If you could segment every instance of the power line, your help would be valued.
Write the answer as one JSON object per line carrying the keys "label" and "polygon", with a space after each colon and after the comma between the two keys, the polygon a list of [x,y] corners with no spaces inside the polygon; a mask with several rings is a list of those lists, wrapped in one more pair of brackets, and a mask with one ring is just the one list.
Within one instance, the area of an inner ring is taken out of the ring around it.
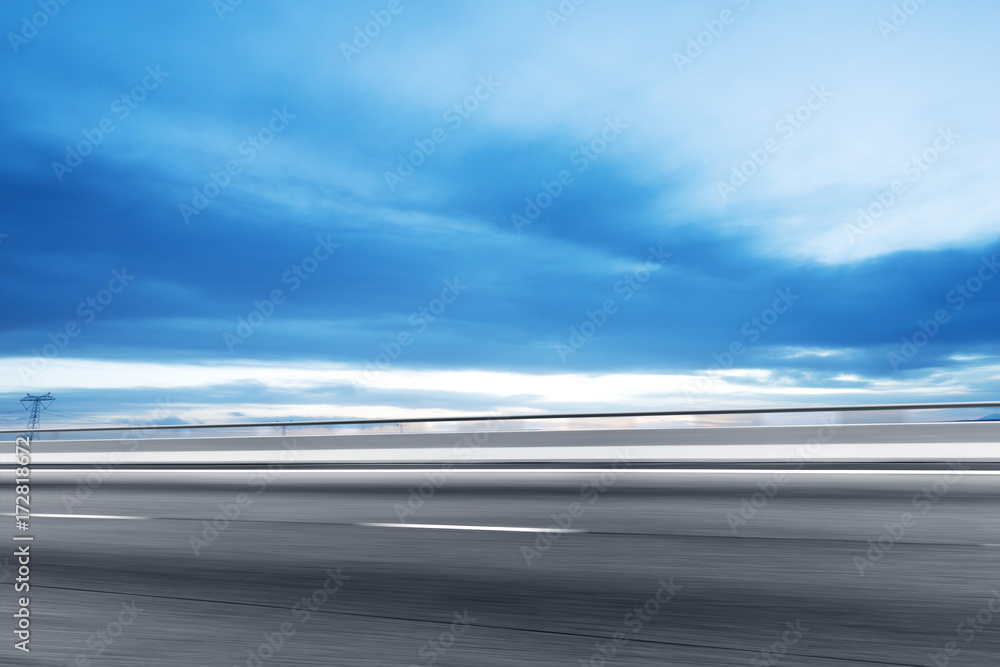
{"label": "power line", "polygon": [[90,414],[72,412],[68,412],[56,409],[52,409],[49,413],[59,417],[65,418],[72,420],[83,422],[106,424],[107,420],[104,418]]}

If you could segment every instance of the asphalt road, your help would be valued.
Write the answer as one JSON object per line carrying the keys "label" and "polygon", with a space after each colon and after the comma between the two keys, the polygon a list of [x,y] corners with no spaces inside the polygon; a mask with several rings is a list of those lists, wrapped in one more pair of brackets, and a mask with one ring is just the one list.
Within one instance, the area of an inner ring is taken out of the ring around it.
{"label": "asphalt road", "polygon": [[[327,483],[274,477],[261,488],[247,468],[239,483],[181,476],[172,483],[113,476],[92,487],[83,501],[79,484],[47,482],[41,472],[32,485],[31,654],[13,650],[14,564],[9,558],[0,570],[0,665],[230,666],[235,665],[789,665],[924,665],[954,642],[936,663],[975,667],[1000,664],[1000,616],[988,610],[1000,583],[1000,475],[985,471],[936,471],[829,472],[721,471],[592,471],[512,470],[478,477],[475,471],[456,472],[438,488],[423,473],[387,474],[380,485]],[[3,485],[0,511],[13,506],[12,488]],[[10,546],[13,517],[4,516],[1,537]],[[424,478],[426,499],[410,497]],[[84,470],[63,472],[61,479],[84,476]],[[868,549],[881,538],[883,554]]]}

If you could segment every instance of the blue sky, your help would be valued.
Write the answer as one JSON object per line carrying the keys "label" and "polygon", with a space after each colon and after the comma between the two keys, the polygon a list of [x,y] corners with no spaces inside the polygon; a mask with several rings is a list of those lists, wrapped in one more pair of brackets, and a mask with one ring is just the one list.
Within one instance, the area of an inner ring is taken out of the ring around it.
{"label": "blue sky", "polygon": [[587,410],[996,399],[1000,386],[997,176],[1000,141],[995,80],[1000,50],[992,33],[1000,8],[988,2],[571,2],[210,2],[5,2],[2,8],[0,279],[4,307],[0,341],[0,419],[20,424],[24,392],[54,392],[53,416],[67,421],[276,419],[543,410]]}

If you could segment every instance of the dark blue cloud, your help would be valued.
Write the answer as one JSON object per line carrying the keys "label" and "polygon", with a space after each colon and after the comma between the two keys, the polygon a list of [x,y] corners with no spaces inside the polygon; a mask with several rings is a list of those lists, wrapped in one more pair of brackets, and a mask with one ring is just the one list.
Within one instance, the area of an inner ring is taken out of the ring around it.
{"label": "dark blue cloud", "polygon": [[[885,357],[941,308],[950,319],[904,370],[950,367],[953,355],[991,352],[1000,322],[1000,280],[988,284],[959,311],[948,293],[974,275],[982,259],[1000,251],[996,243],[883,254],[860,262],[831,265],[781,254],[762,245],[757,230],[730,225],[725,212],[697,212],[687,205],[689,191],[704,185],[705,175],[692,170],[653,179],[626,146],[613,144],[582,172],[573,158],[581,143],[578,125],[524,132],[485,122],[486,109],[452,129],[441,115],[457,98],[449,92],[436,104],[407,104],[397,75],[380,77],[378,42],[363,54],[370,63],[345,64],[336,45],[379,3],[291,10],[245,4],[219,22],[208,3],[121,5],[113,13],[73,2],[25,45],[3,57],[2,197],[0,263],[5,317],[0,320],[0,354],[30,357],[71,321],[83,327],[65,356],[168,361],[205,359],[316,360],[361,364],[402,332],[416,336],[404,362],[411,368],[698,372],[735,342],[748,348],[738,364],[795,374],[897,376]],[[383,175],[440,126],[449,136],[394,192]],[[278,288],[287,298],[252,336],[230,352],[223,337]],[[52,166],[108,117],[116,128],[60,180]],[[610,298],[618,309],[585,346],[563,360],[557,350]],[[242,168],[203,211],[185,221],[181,211],[232,160]],[[115,270],[133,273],[135,280],[89,323],[80,305],[106,288]],[[511,221],[552,184],[565,169],[574,179],[522,230]],[[249,161],[244,142],[267,127],[275,108],[296,117]],[[150,66],[170,73],[122,118],[113,101],[141,86]],[[424,332],[417,323],[450,280],[469,286]],[[672,254],[636,291],[621,286],[648,257],[652,246]],[[295,281],[295,267],[307,262],[323,238],[340,247],[305,280]],[[789,290],[794,304],[771,325],[751,324]],[[6,4],[0,24],[11,30],[35,4]],[[428,17],[422,14],[410,24],[394,26],[404,44]],[[596,136],[607,114],[582,110]],[[837,350],[836,356],[793,355],[801,349]],[[474,40],[451,33],[476,58]],[[441,63],[451,82],[463,77]]]}

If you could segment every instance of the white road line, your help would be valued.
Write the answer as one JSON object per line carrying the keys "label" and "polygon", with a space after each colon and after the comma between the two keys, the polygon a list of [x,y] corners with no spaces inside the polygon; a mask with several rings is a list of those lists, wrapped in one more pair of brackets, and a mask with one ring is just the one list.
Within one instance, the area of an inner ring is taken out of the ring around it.
{"label": "white road line", "polygon": [[[28,515],[16,515],[26,518],[71,518],[94,519],[136,520],[150,520],[150,517],[109,515],[87,515],[65,514],[39,514],[36,513]],[[3,516],[15,516],[15,513],[2,513]]]}
{"label": "white road line", "polygon": [[462,525],[440,524],[414,524],[392,523],[359,523],[354,525],[369,527],[390,528],[414,528],[448,530],[492,531],[503,532],[516,532],[539,533],[547,532],[564,533],[581,533],[586,531],[573,529],[551,528],[512,527],[498,526],[478,526]]}

